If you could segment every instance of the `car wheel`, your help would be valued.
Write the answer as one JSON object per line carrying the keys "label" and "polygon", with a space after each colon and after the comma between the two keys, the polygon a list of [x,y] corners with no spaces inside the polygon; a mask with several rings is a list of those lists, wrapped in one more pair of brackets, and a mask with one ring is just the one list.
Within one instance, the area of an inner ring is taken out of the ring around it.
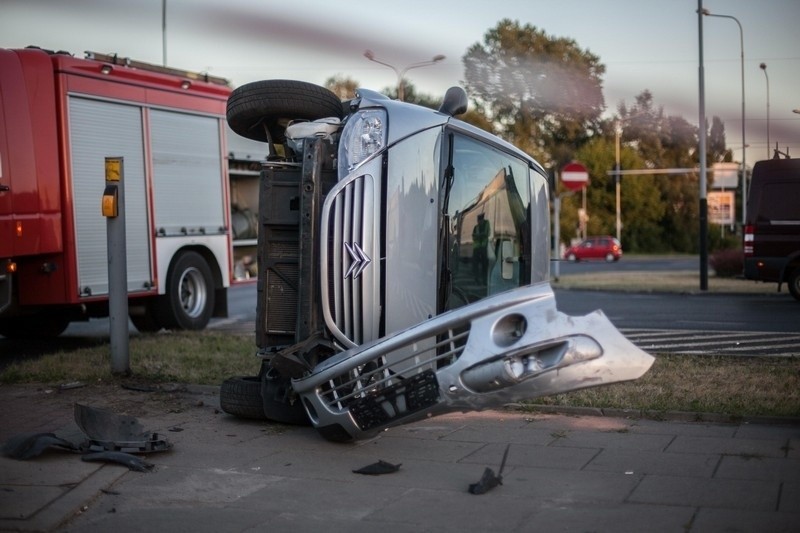
{"label": "car wheel", "polygon": [[158,322],[166,327],[187,330],[203,330],[209,322],[214,307],[215,299],[213,281],[210,268],[202,256],[195,252],[188,251],[180,254],[173,262],[168,271],[166,293],[162,298],[159,307]]}
{"label": "car wheel", "polygon": [[312,425],[303,405],[301,398],[292,390],[290,378],[282,377],[273,367],[268,367],[261,380],[261,391],[263,410],[267,419],[277,422],[295,425]]}
{"label": "car wheel", "polygon": [[787,280],[789,291],[796,300],[800,300],[800,267],[796,267],[789,275]]}
{"label": "car wheel", "polygon": [[343,118],[344,110],[341,100],[331,91],[326,88],[310,83],[291,80],[263,80],[243,85],[233,90],[227,101],[227,121],[232,130],[243,137],[262,142],[269,142],[268,133],[274,143],[281,144],[285,141],[285,129],[289,121],[297,119],[315,120],[330,117]]}
{"label": "car wheel", "polygon": [[578,261],[577,257],[574,253],[570,253],[567,257],[568,261],[572,262],[576,262]]}
{"label": "car wheel", "polygon": [[258,376],[246,377],[233,377],[228,379],[223,382],[220,388],[220,406],[223,411],[227,413],[241,418],[257,420],[262,420],[266,419],[263,408],[261,393],[261,378]]}
{"label": "car wheel", "polygon": [[607,253],[605,257],[605,260],[608,262],[612,262],[616,260],[615,256],[611,253]]}

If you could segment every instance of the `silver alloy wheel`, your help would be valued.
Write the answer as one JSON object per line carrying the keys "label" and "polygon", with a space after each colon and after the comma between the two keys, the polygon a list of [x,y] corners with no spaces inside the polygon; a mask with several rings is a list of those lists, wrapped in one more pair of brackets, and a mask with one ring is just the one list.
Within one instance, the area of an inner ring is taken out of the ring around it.
{"label": "silver alloy wheel", "polygon": [[187,315],[192,318],[197,318],[202,314],[206,304],[208,287],[207,287],[202,273],[195,267],[191,267],[184,271],[181,276],[179,283],[179,298],[181,306]]}

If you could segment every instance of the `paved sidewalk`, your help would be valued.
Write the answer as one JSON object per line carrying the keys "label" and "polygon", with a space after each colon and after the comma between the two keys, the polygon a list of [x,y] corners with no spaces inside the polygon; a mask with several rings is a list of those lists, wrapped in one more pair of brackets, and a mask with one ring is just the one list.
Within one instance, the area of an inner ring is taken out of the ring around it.
{"label": "paved sidewalk", "polygon": [[[357,532],[364,531],[676,531],[798,531],[800,527],[800,425],[664,422],[611,417],[534,414],[499,411],[443,416],[389,430],[374,439],[353,444],[336,444],[325,441],[312,429],[238,420],[219,411],[215,388],[154,394],[120,389],[95,397],[91,388],[62,391],[0,385],[0,440],[25,432],[51,431],[79,441],[81,436],[71,417],[74,401],[136,415],[144,427],[167,437],[175,445],[171,451],[145,456],[157,467],[150,473],[133,472],[117,465],[83,462],[78,455],[53,450],[26,463],[0,457],[0,531],[183,531],[200,532],[293,531]],[[467,493],[469,485],[478,481],[487,466],[497,472],[505,447],[510,446],[502,485],[480,496]],[[359,475],[351,471],[381,460],[401,465],[398,472],[380,476]]]}

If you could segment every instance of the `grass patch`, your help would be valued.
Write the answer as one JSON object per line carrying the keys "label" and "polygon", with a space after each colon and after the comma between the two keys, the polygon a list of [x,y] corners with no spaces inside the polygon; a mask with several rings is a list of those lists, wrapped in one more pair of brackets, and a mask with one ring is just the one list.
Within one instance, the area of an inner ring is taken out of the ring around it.
{"label": "grass patch", "polygon": [[[129,357],[132,378],[155,383],[167,383],[172,382],[207,385],[217,385],[229,377],[236,375],[256,375],[260,362],[255,356],[256,347],[254,335],[236,335],[206,332],[162,332],[153,334],[141,334],[130,338]],[[10,364],[0,374],[0,383],[40,383],[51,384],[78,381],[85,383],[112,382],[127,378],[111,374],[111,349],[109,343],[66,351],[61,350],[29,360]]]}
{"label": "grass patch", "polygon": [[[551,280],[553,288],[572,289],[588,289],[627,292],[673,292],[694,294],[701,293],[700,286],[699,273],[686,271],[614,271],[578,274],[561,275],[558,280]],[[710,275],[708,279],[708,293],[774,294],[777,292],[777,283],[764,283],[738,278],[727,278]]]}
{"label": "grass patch", "polygon": [[[732,417],[755,416],[800,417],[800,359],[677,355],[660,354],[649,372],[636,381],[540,398],[526,402],[530,406],[541,405],[628,409],[655,413],[673,411],[726,414]],[[143,334],[130,338],[130,363],[132,375],[128,378],[113,375],[110,369],[110,346],[106,344],[53,353],[10,365],[0,373],[0,384],[38,383],[53,385],[78,381],[84,383],[115,383],[129,378],[153,383],[175,383],[217,385],[232,375],[256,375],[259,367],[253,335],[235,335],[212,332],[163,332],[156,334]]]}
{"label": "grass patch", "polygon": [[639,380],[540,398],[525,403],[532,406],[540,405],[627,409],[654,412],[675,411],[724,414],[732,417],[757,416],[800,417],[800,358],[754,358],[663,354],[657,356],[652,368]]}
{"label": "grass patch", "polygon": [[776,294],[779,286],[775,283],[762,283],[750,280],[737,278],[725,278],[709,275],[708,280],[708,291],[700,291],[700,276],[697,272],[675,271],[657,271],[651,272],[635,271],[627,272],[598,272],[582,274],[568,274],[550,281],[554,288],[567,289],[585,289],[628,292],[667,292],[689,294],[698,294],[702,292],[744,294]]}

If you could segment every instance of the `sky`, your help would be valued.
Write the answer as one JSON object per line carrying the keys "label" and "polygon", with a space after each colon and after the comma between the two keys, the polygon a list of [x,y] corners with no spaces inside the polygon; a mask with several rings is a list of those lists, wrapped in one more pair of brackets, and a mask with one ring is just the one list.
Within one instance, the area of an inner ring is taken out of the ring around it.
{"label": "sky", "polygon": [[[501,0],[466,2],[462,0],[375,0],[365,4],[318,0],[223,0],[1,0],[0,5],[0,48],[19,48],[31,45],[69,52],[81,58],[85,51],[116,53],[123,57],[225,77],[235,86],[262,79],[293,79],[322,84],[334,74],[356,79],[362,87],[378,90],[397,84],[397,72],[363,57],[366,50],[400,70],[440,54],[446,58],[433,65],[408,70],[405,77],[422,93],[441,97],[449,86],[462,84],[464,74],[462,58],[471,45],[483,42],[485,33],[505,18],[534,26],[551,36],[572,38],[580,48],[595,54],[607,69],[602,82],[608,117],[614,114],[620,102],[630,106],[642,91],[650,90],[655,105],[696,125],[699,121],[699,27],[696,0]],[[702,17],[706,117],[718,116],[724,122],[727,142],[737,162],[742,160],[742,74],[744,70],[745,136],[747,165],[772,156],[767,143],[800,158],[800,107],[800,0],[703,0],[703,7],[712,13],[734,17],[742,24],[744,64],[742,68],[739,25],[731,18]]]}

